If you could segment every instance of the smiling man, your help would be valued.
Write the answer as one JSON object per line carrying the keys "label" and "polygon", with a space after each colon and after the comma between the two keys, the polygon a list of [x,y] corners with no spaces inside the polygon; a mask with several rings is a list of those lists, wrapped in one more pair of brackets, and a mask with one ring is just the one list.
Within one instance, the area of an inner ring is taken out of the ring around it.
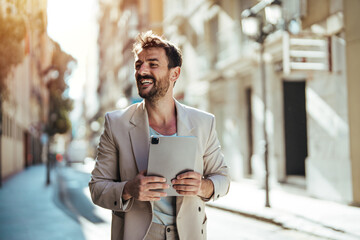
{"label": "smiling man", "polygon": [[[156,35],[149,31],[138,36],[133,49],[135,60],[135,77],[139,95],[145,100],[140,103],[132,105],[126,109],[105,114],[105,129],[100,139],[96,164],[89,184],[92,198],[94,203],[104,208],[111,209],[113,213],[112,224],[112,240],[119,239],[152,239],[156,240],[169,239],[187,239],[191,240],[206,239],[206,226],[205,201],[214,200],[227,194],[230,183],[228,176],[228,171],[215,130],[215,119],[213,115],[184,105],[175,100],[173,96],[173,88],[180,75],[182,62],[181,52],[175,45],[161,37]],[[169,136],[196,136],[198,140],[197,145],[196,167],[197,171],[189,171],[179,175],[172,182],[172,186],[167,185],[165,178],[150,176],[146,176],[147,165],[150,141],[150,136],[155,134]],[[166,196],[166,193],[153,190],[170,188],[174,188],[182,196],[176,197]]]}
{"label": "smiling man", "polygon": [[[137,82],[137,86],[139,91],[139,95],[150,102],[157,102],[160,98],[164,97],[169,89],[170,83],[169,79],[168,64],[165,51],[163,48],[156,48],[153,47],[142,50],[136,58],[135,67],[136,72],[135,75]],[[176,74],[177,77],[180,72],[180,67],[176,68],[169,68],[172,70],[172,74]],[[156,81],[156,77],[158,77],[158,81]]]}

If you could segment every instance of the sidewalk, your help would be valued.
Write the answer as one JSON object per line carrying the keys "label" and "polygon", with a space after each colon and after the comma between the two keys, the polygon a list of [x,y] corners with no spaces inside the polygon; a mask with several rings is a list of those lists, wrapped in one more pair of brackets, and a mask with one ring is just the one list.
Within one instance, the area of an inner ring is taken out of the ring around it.
{"label": "sidewalk", "polygon": [[52,171],[52,180],[51,185],[46,186],[45,182],[46,178],[46,168],[43,164],[37,166],[33,166],[15,175],[5,182],[0,190],[0,239],[9,240],[22,240],[26,239],[39,240],[46,240],[50,239],[57,240],[84,240],[84,235],[81,226],[77,220],[72,218],[62,210],[60,205],[56,204],[57,199],[56,192],[54,171]]}
{"label": "sidewalk", "polygon": [[333,202],[316,199],[302,195],[294,194],[279,188],[270,190],[270,200],[271,208],[265,208],[265,191],[257,187],[254,182],[247,180],[240,182],[232,182],[228,195],[214,202],[209,202],[208,206],[230,211],[243,215],[276,224],[284,228],[293,229],[329,239],[344,240],[351,240],[360,239],[360,208],[345,205]]}

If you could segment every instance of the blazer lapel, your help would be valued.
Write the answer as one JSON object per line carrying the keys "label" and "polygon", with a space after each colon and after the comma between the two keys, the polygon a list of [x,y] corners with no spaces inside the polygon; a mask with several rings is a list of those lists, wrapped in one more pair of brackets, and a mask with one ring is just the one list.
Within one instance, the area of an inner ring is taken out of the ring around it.
{"label": "blazer lapel", "polygon": [[189,118],[188,113],[186,110],[184,106],[177,101],[175,100],[176,109],[177,113],[177,135],[180,136],[190,136],[194,135],[192,133],[193,128],[190,117]]}
{"label": "blazer lapel", "polygon": [[136,110],[130,120],[130,123],[134,125],[134,126],[129,132],[133,153],[134,154],[137,166],[139,172],[147,169],[148,160],[149,144],[149,130],[148,117],[144,102],[143,100],[138,106]]}

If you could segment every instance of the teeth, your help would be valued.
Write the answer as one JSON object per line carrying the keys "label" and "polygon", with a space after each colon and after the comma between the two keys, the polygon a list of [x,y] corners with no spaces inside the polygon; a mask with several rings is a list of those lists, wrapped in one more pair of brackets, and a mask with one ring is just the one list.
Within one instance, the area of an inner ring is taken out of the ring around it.
{"label": "teeth", "polygon": [[154,82],[152,80],[144,79],[146,80],[141,80],[141,84],[150,84]]}

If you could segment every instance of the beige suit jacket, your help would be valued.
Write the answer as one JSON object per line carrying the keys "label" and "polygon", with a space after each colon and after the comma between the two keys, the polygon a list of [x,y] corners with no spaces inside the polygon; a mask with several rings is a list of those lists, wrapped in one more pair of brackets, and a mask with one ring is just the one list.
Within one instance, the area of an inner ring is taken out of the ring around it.
{"label": "beige suit jacket", "polygon": [[[135,177],[141,171],[147,169],[147,164],[150,142],[148,117],[144,102],[132,105],[124,110],[114,111],[105,115],[105,127],[100,139],[96,163],[89,186],[93,202],[102,207],[112,210],[112,240],[124,239],[129,240],[137,240],[144,239],[151,225],[153,214],[153,203],[131,199],[126,202],[122,200],[122,194],[125,183]],[[198,140],[196,164],[195,171],[199,172],[214,183],[214,193],[211,199],[215,200],[227,194],[230,183],[227,166],[225,164],[215,129],[215,119],[213,115],[182,105],[176,101],[177,119],[177,135],[182,136],[196,136]],[[206,239],[206,225],[205,204],[206,199],[194,196],[187,197],[177,197],[176,204],[176,222],[179,236],[181,240],[187,240]]]}

